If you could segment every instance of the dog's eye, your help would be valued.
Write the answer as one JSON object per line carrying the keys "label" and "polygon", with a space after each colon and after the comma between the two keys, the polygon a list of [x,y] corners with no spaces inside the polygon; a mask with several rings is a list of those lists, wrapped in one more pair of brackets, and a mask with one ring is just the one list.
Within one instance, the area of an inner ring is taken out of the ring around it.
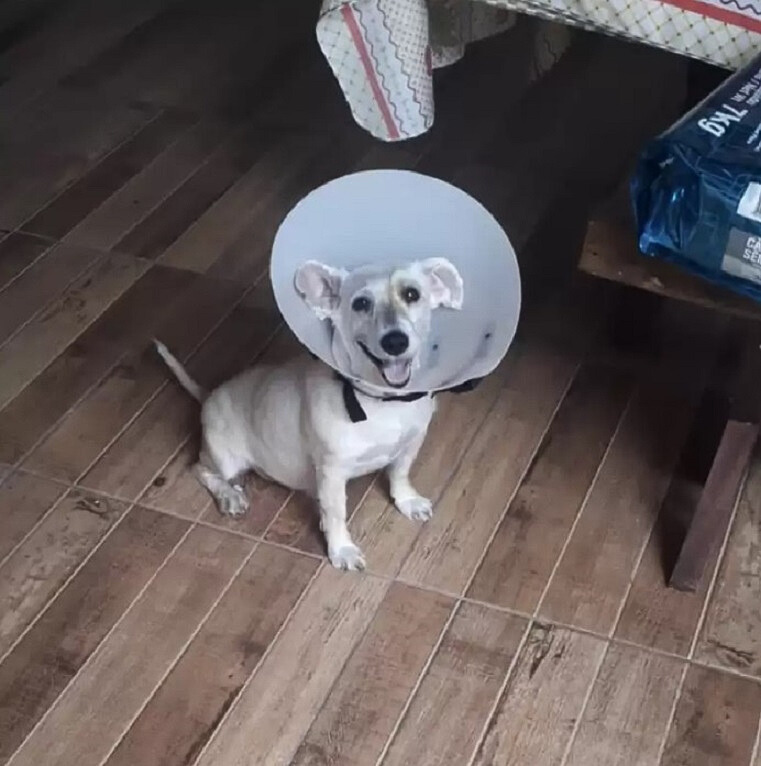
{"label": "dog's eye", "polygon": [[416,303],[420,298],[420,293],[418,289],[414,287],[407,287],[403,289],[401,294],[404,301],[409,304]]}
{"label": "dog's eye", "polygon": [[369,298],[361,296],[354,299],[352,303],[352,310],[359,313],[366,313],[370,311],[372,304]]}

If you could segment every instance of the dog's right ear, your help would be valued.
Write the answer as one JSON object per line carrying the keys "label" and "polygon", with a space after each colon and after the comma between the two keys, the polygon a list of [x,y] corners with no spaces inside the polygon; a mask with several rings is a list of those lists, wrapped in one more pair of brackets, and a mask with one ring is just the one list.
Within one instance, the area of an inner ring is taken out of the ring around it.
{"label": "dog's right ear", "polygon": [[295,287],[306,303],[320,319],[330,318],[338,309],[340,300],[340,291],[343,280],[348,273],[342,269],[336,269],[315,261],[309,261],[298,268],[295,277]]}

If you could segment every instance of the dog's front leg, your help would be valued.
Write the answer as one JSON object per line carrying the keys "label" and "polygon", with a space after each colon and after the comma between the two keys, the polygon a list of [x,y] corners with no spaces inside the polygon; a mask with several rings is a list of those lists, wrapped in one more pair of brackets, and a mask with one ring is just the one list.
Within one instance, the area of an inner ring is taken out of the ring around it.
{"label": "dog's front leg", "polygon": [[389,465],[388,472],[390,487],[390,493],[396,507],[404,516],[415,521],[428,521],[432,515],[432,505],[431,501],[420,495],[410,483],[409,476],[411,469],[425,438],[426,433],[424,432],[411,441],[397,458]]}
{"label": "dog's front leg", "polygon": [[321,517],[320,523],[327,542],[329,559],[334,567],[344,570],[364,570],[365,562],[362,552],[352,541],[346,522],[346,488],[347,476],[335,466],[326,465],[319,468],[317,472],[319,510]]}

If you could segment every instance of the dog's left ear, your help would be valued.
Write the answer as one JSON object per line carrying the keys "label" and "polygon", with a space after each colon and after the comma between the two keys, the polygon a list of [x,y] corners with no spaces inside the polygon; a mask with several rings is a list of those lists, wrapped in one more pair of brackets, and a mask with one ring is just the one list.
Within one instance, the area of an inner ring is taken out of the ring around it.
{"label": "dog's left ear", "polygon": [[297,269],[294,282],[296,289],[308,305],[320,319],[330,318],[338,309],[340,300],[340,289],[347,272],[341,269],[336,269],[315,261],[308,261]]}
{"label": "dog's left ear", "polygon": [[458,310],[462,308],[463,300],[463,280],[459,273],[452,263],[444,258],[430,258],[421,262],[423,273],[428,281],[432,308],[444,307]]}

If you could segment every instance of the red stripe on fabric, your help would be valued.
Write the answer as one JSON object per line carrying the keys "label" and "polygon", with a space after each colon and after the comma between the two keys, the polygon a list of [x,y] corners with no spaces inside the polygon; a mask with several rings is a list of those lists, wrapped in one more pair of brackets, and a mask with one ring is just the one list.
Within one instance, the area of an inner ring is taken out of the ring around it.
{"label": "red stripe on fabric", "polygon": [[400,133],[374,71],[371,59],[353,10],[349,4],[344,4],[341,9],[342,16],[350,32],[353,41],[361,60],[375,100],[384,121],[390,139],[396,139],[400,138]]}
{"label": "red stripe on fabric", "polygon": [[667,4],[720,21],[727,24],[740,27],[754,32],[761,33],[761,20],[750,17],[738,12],[724,9],[714,5],[697,0],[661,0]]}

